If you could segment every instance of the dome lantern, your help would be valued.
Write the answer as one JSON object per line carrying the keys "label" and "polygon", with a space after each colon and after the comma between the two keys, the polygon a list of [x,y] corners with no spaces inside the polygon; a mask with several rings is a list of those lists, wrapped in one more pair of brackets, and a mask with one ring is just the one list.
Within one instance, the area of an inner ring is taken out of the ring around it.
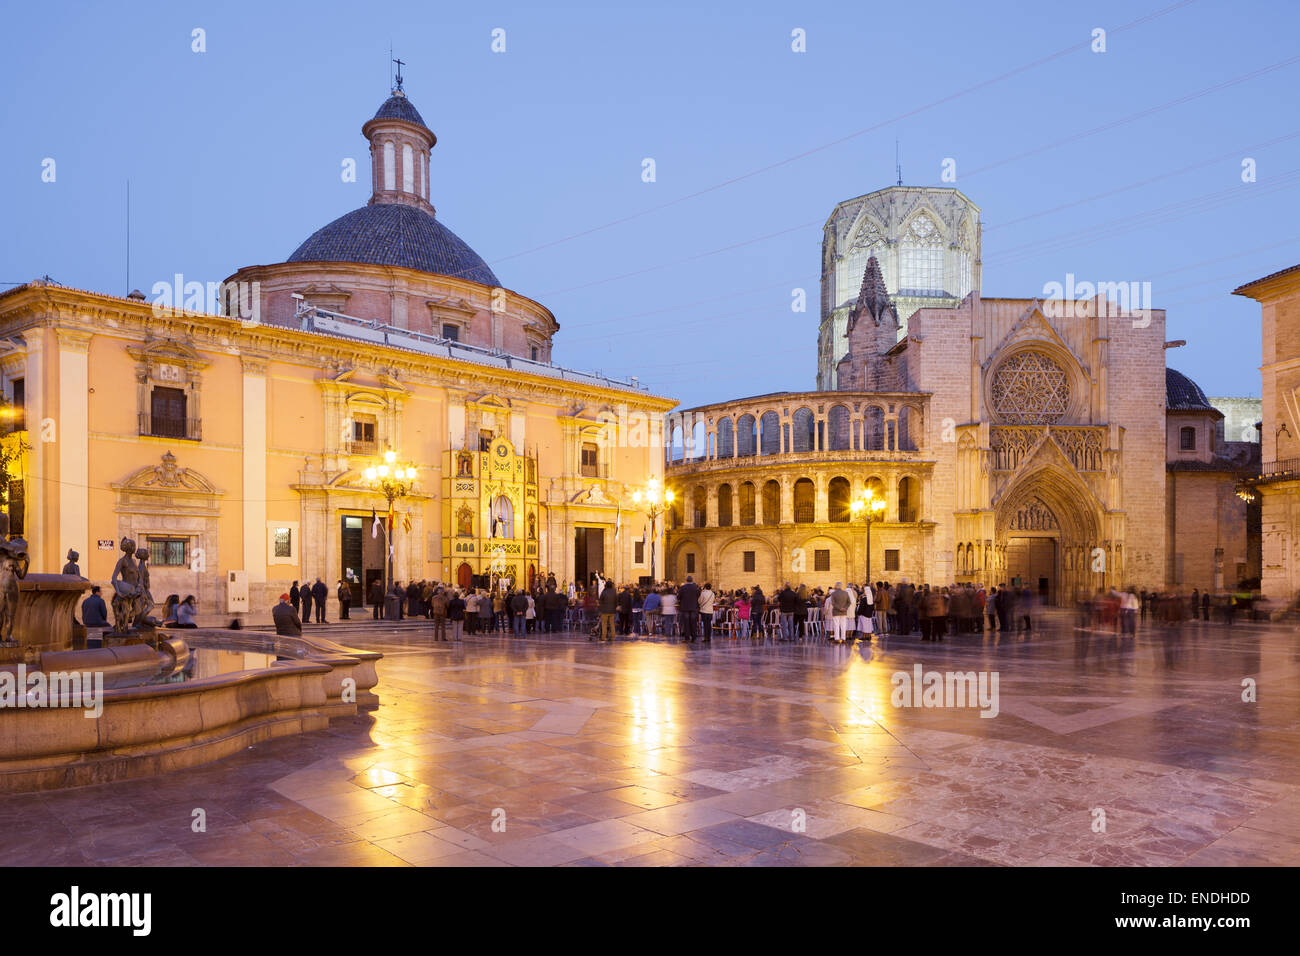
{"label": "dome lantern", "polygon": [[402,89],[399,72],[398,84],[373,117],[362,126],[362,133],[370,143],[372,166],[372,195],[368,204],[404,204],[419,207],[430,213],[435,211],[429,199],[429,156],[436,139]]}

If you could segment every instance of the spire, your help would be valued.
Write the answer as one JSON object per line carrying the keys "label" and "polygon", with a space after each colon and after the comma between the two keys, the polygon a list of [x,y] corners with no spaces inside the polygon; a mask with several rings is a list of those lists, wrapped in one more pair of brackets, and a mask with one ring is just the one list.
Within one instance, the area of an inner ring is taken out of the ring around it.
{"label": "spire", "polygon": [[898,324],[896,312],[890,302],[886,285],[877,259],[874,255],[869,258],[864,272],[859,294],[855,304],[850,311],[848,329],[852,329],[862,314],[870,315],[876,325],[880,325],[887,313],[892,314],[894,326]]}
{"label": "spire", "polygon": [[430,200],[430,177],[429,154],[437,140],[403,90],[402,61],[396,58],[397,72],[391,94],[372,118],[363,125],[362,133],[370,143],[373,188],[370,204],[396,203],[417,206],[430,213],[435,212]]}

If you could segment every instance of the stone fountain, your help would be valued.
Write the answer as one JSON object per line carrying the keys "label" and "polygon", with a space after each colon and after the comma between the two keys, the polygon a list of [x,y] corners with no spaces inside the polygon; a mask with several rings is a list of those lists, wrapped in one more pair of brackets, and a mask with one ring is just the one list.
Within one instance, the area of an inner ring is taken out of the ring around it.
{"label": "stone fountain", "polygon": [[[376,663],[382,656],[314,638],[288,637],[249,630],[195,629],[168,631],[150,616],[147,553],[126,538],[112,579],[115,628],[105,633],[103,647],[78,647],[74,614],[91,582],[77,574],[28,573],[27,547],[21,539],[0,540],[0,793],[86,785],[154,774],[220,759],[259,741],[328,727],[330,719],[376,706]],[[272,665],[183,681],[192,648],[243,651],[275,657]],[[31,687],[68,689],[76,678],[77,696],[65,693],[61,700]],[[72,552],[65,571],[78,570]]]}

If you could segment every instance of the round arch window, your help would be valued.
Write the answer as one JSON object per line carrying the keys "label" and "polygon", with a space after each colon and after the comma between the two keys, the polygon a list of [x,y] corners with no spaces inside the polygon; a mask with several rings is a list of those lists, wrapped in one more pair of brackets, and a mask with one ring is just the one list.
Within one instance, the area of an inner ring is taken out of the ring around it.
{"label": "round arch window", "polygon": [[1001,421],[1018,424],[1036,424],[1055,423],[1065,416],[1069,408],[1071,396],[1068,375],[1064,368],[1049,355],[1036,351],[1024,351],[1012,355],[997,368],[993,375],[991,386],[992,409]]}

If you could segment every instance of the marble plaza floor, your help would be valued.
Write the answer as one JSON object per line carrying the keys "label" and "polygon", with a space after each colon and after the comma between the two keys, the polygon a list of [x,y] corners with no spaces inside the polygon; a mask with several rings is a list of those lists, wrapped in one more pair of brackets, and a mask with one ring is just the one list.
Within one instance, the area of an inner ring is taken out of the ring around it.
{"label": "marble plaza floor", "polygon": [[[59,792],[0,796],[0,863],[7,865],[982,865],[1293,865],[1300,862],[1300,657],[1293,626],[1185,624],[1179,631],[1142,626],[1135,641],[1077,627],[1065,612],[1051,612],[1032,634],[951,636],[939,645],[890,635],[863,646],[624,641],[600,646],[577,634],[521,640],[478,635],[458,644],[432,644],[423,625],[337,624],[322,628],[334,641],[382,651],[378,710],[332,723],[330,730],[259,744],[230,759],[156,778]],[[973,708],[898,708],[891,704],[891,673],[924,670],[998,673],[998,715],[985,719]],[[1256,681],[1258,701],[1242,702],[1244,678]],[[205,811],[206,833],[192,830],[196,808]]]}

